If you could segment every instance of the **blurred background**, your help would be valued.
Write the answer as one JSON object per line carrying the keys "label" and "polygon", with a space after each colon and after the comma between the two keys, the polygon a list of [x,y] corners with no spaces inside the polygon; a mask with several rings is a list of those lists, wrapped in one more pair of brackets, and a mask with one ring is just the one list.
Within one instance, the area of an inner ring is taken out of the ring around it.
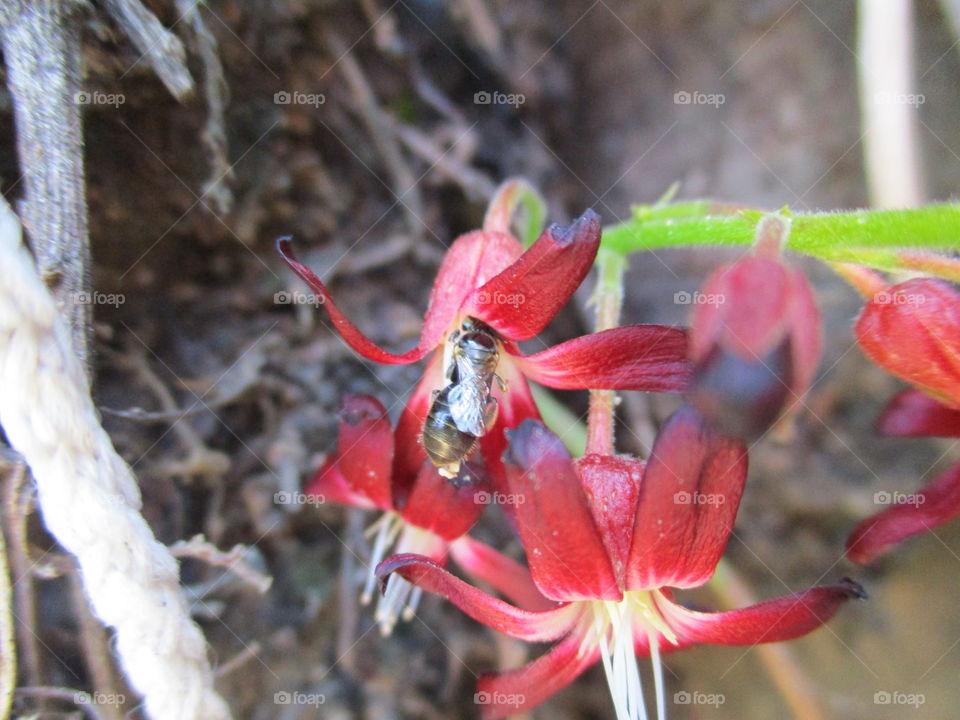
{"label": "blurred background", "polygon": [[[184,45],[197,90],[179,102],[99,3],[82,12],[83,117],[94,289],[121,299],[94,307],[95,396],[114,442],[139,476],[148,521],[169,545],[201,534],[222,550],[241,544],[243,573],[225,569],[180,546],[191,602],[212,646],[219,686],[239,718],[477,718],[473,684],[481,672],[517,666],[545,651],[498,636],[435,598],[424,597],[418,616],[383,640],[357,598],[370,546],[362,531],[374,516],[332,505],[294,507],[274,502],[275,494],[296,491],[334,445],[338,402],[344,392],[373,393],[397,415],[421,368],[371,365],[345,348],[318,307],[275,302],[276,294],[302,290],[273,251],[276,236],[293,234],[300,256],[331,288],[340,306],[369,336],[395,350],[409,348],[417,337],[434,271],[455,236],[478,227],[493,189],[509,176],[527,177],[548,199],[551,220],[566,221],[592,206],[608,225],[628,218],[631,204],[653,202],[677,182],[679,199],[708,198],[764,208],[802,211],[925,203],[953,199],[960,179],[960,6],[952,0],[829,2],[825,0],[654,1],[408,0],[214,0],[189,15],[172,0],[151,0],[145,4]],[[752,449],[749,485],[719,581],[683,599],[708,607],[731,607],[851,576],[863,583],[871,599],[849,605],[825,628],[766,657],[756,649],[702,647],[666,658],[670,718],[931,718],[955,718],[960,668],[960,522],[917,538],[869,570],[842,559],[843,539],[856,522],[882,508],[885,492],[911,492],[960,456],[953,443],[931,440],[878,440],[872,419],[900,385],[863,359],[850,334],[859,298],[825,267],[792,257],[814,280],[826,330],[825,355],[805,412]],[[23,683],[124,692],[127,705],[96,708],[104,718],[143,716],[104,650],[111,642],[85,616],[71,566],[31,514],[24,549],[34,566],[17,598],[29,624]],[[674,304],[674,292],[694,290],[712,268],[736,255],[720,250],[664,250],[632,257],[623,322],[685,323],[690,306]],[[572,719],[614,716],[602,668],[596,667],[527,717]],[[618,427],[619,449],[641,454],[678,399],[626,395]],[[0,90],[0,189],[12,201],[21,193],[10,95]],[[543,336],[548,344],[590,331],[590,282]],[[518,557],[520,549],[497,512],[488,512],[474,534]],[[79,711],[55,700],[19,696],[22,716],[69,717]],[[276,692],[322,694],[322,705],[278,705]],[[9,479],[6,502],[30,506],[29,484]],[[559,393],[574,413],[586,410],[586,393]]]}

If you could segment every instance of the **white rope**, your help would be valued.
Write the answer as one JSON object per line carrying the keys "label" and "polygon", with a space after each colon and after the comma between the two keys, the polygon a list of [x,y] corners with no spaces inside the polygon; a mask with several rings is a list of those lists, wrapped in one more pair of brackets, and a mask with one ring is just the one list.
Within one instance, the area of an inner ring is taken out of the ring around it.
{"label": "white rope", "polygon": [[141,497],[131,470],[116,452],[95,411],[82,363],[72,351],[70,335],[21,240],[20,222],[7,204],[0,198],[0,423],[13,447],[25,457],[37,484],[40,508],[47,528],[65,549],[77,557],[85,589],[96,616],[116,630],[116,649],[131,686],[143,695],[148,716],[154,720],[227,720],[231,713],[214,688],[204,635],[191,619],[180,587],[177,563],[166,547],[157,541],[139,511]]}

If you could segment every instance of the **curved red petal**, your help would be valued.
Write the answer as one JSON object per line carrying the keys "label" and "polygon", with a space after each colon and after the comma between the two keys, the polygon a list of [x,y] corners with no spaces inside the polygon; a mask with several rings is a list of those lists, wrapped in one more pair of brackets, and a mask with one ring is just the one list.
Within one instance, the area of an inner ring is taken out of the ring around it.
{"label": "curved red petal", "polygon": [[404,520],[413,525],[430,531],[447,540],[453,540],[466,533],[476,522],[487,503],[486,498],[489,494],[489,484],[483,472],[472,464],[463,464],[458,478],[453,480],[442,477],[437,467],[425,460],[405,504],[399,511]]}
{"label": "curved red petal", "polygon": [[377,399],[369,395],[347,394],[342,398],[339,416],[340,422],[338,431],[337,464],[346,481],[356,492],[365,496],[381,509],[392,509],[391,490],[391,473],[394,451],[394,437],[387,411]]}
{"label": "curved red petal", "polygon": [[815,587],[792,595],[762,602],[748,607],[724,612],[699,612],[688,609],[657,596],[657,605],[671,629],[676,633],[680,647],[703,643],[718,645],[748,645],[789,640],[808,634],[830,620],[847,600],[867,598],[863,588],[853,580],[845,579],[836,585]]}
{"label": "curved red petal", "polygon": [[304,494],[313,500],[319,502],[331,502],[366,509],[373,509],[378,506],[366,496],[355,491],[345,479],[338,465],[334,456],[323,464],[315,473],[304,489]]}
{"label": "curved red petal", "polygon": [[472,315],[462,308],[472,293],[511,266],[523,255],[523,248],[519,241],[511,235],[501,232],[480,230],[471,232],[457,238],[447,251],[434,282],[425,318],[424,333],[437,338],[436,345],[455,327],[458,315]]}
{"label": "curved red petal", "polygon": [[400,554],[388,558],[377,566],[376,573],[382,584],[388,575],[395,572],[413,584],[428,592],[444,597],[465,613],[479,622],[509,636],[528,641],[551,641],[568,632],[577,618],[580,609],[574,605],[565,604],[540,612],[522,610],[489,595],[461,580],[430,559],[416,554]]}
{"label": "curved red petal", "polygon": [[[277,240],[277,250],[288,265],[311,289],[318,297],[320,302],[325,308],[340,335],[347,344],[363,357],[376,362],[386,364],[408,364],[418,361],[442,341],[445,330],[441,330],[436,320],[428,326],[424,325],[418,346],[404,353],[398,354],[390,353],[374,343],[346,318],[335,304],[328,290],[311,269],[299,262],[293,251],[290,237],[282,237]],[[448,326],[452,323],[456,312],[456,307],[450,314]]]}
{"label": "curved red petal", "polygon": [[687,357],[686,331],[679,328],[654,325],[632,325],[607,330],[573,339],[532,355],[515,357],[515,361],[531,379],[549,387],[561,389],[607,389],[664,392],[678,392],[684,390],[690,379],[691,367]]}
{"label": "curved red petal", "polygon": [[621,599],[622,595],[599,531],[588,506],[587,499],[570,455],[559,438],[538,421],[526,420],[516,430],[508,431],[509,448],[503,459],[516,522],[534,581],[544,595],[553,600]]}
{"label": "curved red petal", "polygon": [[581,636],[576,633],[571,633],[544,655],[518,669],[495,674],[483,674],[478,681],[475,702],[481,705],[481,716],[487,720],[495,720],[528,710],[538,705],[572,682],[589,667],[599,660],[599,651],[593,647],[580,654]]}
{"label": "curved red petal", "polygon": [[692,587],[701,585],[711,577],[732,531],[747,474],[747,450],[741,441],[713,432],[700,414],[686,405],[670,417],[657,437],[641,483],[627,573],[627,588],[631,590],[651,589],[663,586]]}
{"label": "curved red petal", "polygon": [[848,538],[846,544],[848,557],[857,563],[866,564],[881,556],[900,542],[916,534],[936,528],[960,515],[960,462],[947,470],[922,490],[907,496],[907,502],[895,505],[861,522]]}
{"label": "curved red petal", "polygon": [[519,341],[534,337],[546,326],[566,303],[589,271],[599,246],[601,229],[600,217],[593,211],[589,209],[569,227],[553,225],[547,228],[537,241],[514,263],[474,291],[466,298],[462,310],[464,314],[483,320],[508,340]]}
{"label": "curved red petal", "polygon": [[899,284],[879,293],[866,304],[856,324],[856,336],[863,350],[873,361],[895,376],[931,394],[950,406],[960,408],[960,292],[945,282],[927,278],[918,278]]}
{"label": "curved red petal", "polygon": [[544,597],[533,582],[528,568],[484,543],[465,535],[452,542],[449,547],[450,554],[458,564],[474,578],[489,584],[497,591],[525,610],[537,611],[545,610],[555,607],[556,603]]}
{"label": "curved red petal", "polygon": [[620,587],[625,587],[625,576],[633,535],[633,526],[644,469],[643,462],[634,458],[589,454],[574,461],[594,519],[599,531]]}
{"label": "curved red petal", "polygon": [[960,409],[950,408],[921,391],[915,390],[904,390],[893,397],[881,414],[877,422],[877,429],[880,434],[886,436],[917,437],[931,436],[936,437],[960,437]]}

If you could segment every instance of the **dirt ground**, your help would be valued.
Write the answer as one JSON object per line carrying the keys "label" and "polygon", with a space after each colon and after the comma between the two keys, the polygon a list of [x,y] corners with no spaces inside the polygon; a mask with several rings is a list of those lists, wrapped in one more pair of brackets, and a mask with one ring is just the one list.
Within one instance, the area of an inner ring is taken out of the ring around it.
{"label": "dirt ground", "polygon": [[[95,307],[96,399],[114,443],[138,474],[148,519],[160,539],[170,544],[202,533],[218,547],[249,546],[245,564],[274,578],[268,592],[199,560],[186,560],[182,575],[221,672],[217,682],[238,718],[474,718],[474,679],[483,671],[514,666],[543,652],[497,636],[435,598],[424,598],[418,617],[384,640],[356,600],[369,548],[362,530],[374,517],[330,504],[297,508],[274,504],[275,493],[296,491],[334,445],[338,400],[344,392],[371,393],[398,414],[420,368],[368,364],[344,346],[318,307],[275,303],[275,293],[301,289],[273,250],[276,236],[293,234],[301,258],[329,284],[339,304],[368,335],[392,349],[408,349],[417,337],[429,287],[444,250],[458,234],[478,227],[490,192],[503,179],[521,174],[543,191],[558,222],[593,206],[610,225],[628,216],[630,204],[653,201],[677,181],[681,198],[707,197],[768,208],[833,209],[867,205],[857,96],[855,4],[812,0],[542,3],[522,0],[213,1],[201,13],[217,42],[229,98],[223,121],[229,172],[204,196],[213,163],[203,139],[208,113],[202,96],[178,105],[113,25],[97,14],[86,15],[84,58],[87,88],[125,96],[122,106],[91,105],[84,112],[94,287],[125,302]],[[826,352],[805,414],[751,451],[750,481],[727,559],[757,599],[851,576],[863,582],[871,598],[846,607],[828,627],[790,645],[799,674],[829,719],[953,718],[960,667],[960,522],[911,542],[874,568],[860,569],[841,558],[844,537],[858,520],[876,510],[875,491],[915,489],[960,455],[956,447],[935,441],[880,441],[871,432],[873,417],[899,385],[864,360],[850,336],[858,298],[825,268],[798,260],[813,276],[826,326]],[[787,706],[756,650],[703,647],[667,658],[668,711],[675,720],[789,717]],[[923,162],[929,201],[950,199],[960,181],[960,54],[937,2],[917,0],[916,29]],[[624,322],[685,323],[688,307],[672,302],[677,290],[693,290],[726,253],[670,249],[631,258]],[[90,688],[67,579],[36,579],[43,680],[50,685]],[[596,667],[528,716],[536,719],[613,717],[602,668]],[[675,398],[627,398],[619,434],[623,450],[641,451],[650,428],[668,415]],[[0,93],[0,190],[16,199],[18,176],[9,96]],[[544,334],[548,343],[590,330],[586,287]],[[502,521],[491,512],[476,535],[518,553]],[[277,705],[276,692],[323,694],[322,706]],[[878,705],[875,695],[882,692],[922,695],[923,705]],[[179,22],[172,2],[148,3],[168,28]],[[716,705],[677,703],[678,691],[721,696]],[[712,105],[676,102],[682,92],[723,97]],[[51,546],[36,517],[30,535],[39,551]],[[574,411],[587,407],[584,394],[560,394]],[[690,599],[711,607],[721,602],[708,588]],[[478,102],[478,93],[514,98],[514,104]],[[43,717],[67,717],[62,705],[49,704]],[[38,705],[20,700],[24,717]],[[302,102],[277,103],[277,92]],[[132,701],[128,717],[143,717]]]}

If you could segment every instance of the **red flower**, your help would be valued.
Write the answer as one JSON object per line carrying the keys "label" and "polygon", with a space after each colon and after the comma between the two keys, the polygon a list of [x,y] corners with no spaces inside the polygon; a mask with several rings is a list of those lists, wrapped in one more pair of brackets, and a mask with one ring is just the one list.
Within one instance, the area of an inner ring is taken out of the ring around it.
{"label": "red flower", "polygon": [[960,292],[944,281],[927,278],[918,278],[893,286],[876,294],[865,306],[856,324],[856,336],[864,352],[876,363],[893,375],[911,384],[952,408],[960,408]]}
{"label": "red flower", "polygon": [[[881,556],[902,541],[916,534],[934,529],[960,515],[960,462],[942,473],[923,489],[915,493],[905,494],[901,501],[861,522],[847,539],[847,555],[856,562],[866,564]],[[915,390],[905,390],[893,398],[878,420],[878,430],[882,435],[908,437],[932,436],[960,438],[960,408],[952,408],[938,402],[923,392]],[[895,495],[878,492],[877,497],[895,499]]]}
{"label": "red flower", "polygon": [[628,326],[580,337],[531,355],[521,355],[517,343],[535,337],[562,308],[590,270],[600,242],[600,217],[590,209],[567,228],[552,224],[525,253],[519,241],[508,233],[510,183],[493,200],[485,228],[460,237],[450,246],[434,283],[419,342],[413,349],[397,355],[374,344],[346,318],[316,275],[294,257],[288,237],[278,240],[278,250],[295,273],[317,294],[344,341],[363,357],[380,363],[399,364],[416,362],[434,351],[423,377],[410,398],[399,421],[393,469],[395,500],[401,503],[428,459],[420,437],[435,392],[445,386],[443,352],[451,335],[462,328],[466,320],[479,320],[494,331],[499,357],[496,374],[505,381],[506,392],[494,382],[490,392],[500,405],[496,421],[480,439],[479,446],[494,483],[501,489],[504,481],[500,459],[504,446],[503,429],[516,427],[522,419],[539,417],[526,382],[528,378],[553,388],[570,389],[598,388],[653,391],[680,391],[689,379],[685,334],[681,329],[650,325]]}
{"label": "red flower", "polygon": [[[866,304],[856,324],[857,339],[866,354],[876,363],[895,376],[915,386],[919,390],[905,390],[893,398],[877,422],[881,435],[907,437],[960,437],[960,292],[944,281],[920,277],[879,291]],[[847,554],[856,562],[869,563],[908,537],[935,528],[960,515],[960,463],[947,470],[919,492],[905,495],[902,501],[861,522],[847,540]]]}
{"label": "red flower", "polygon": [[751,439],[763,434],[788,406],[800,401],[812,382],[821,353],[820,317],[809,285],[802,272],[791,270],[774,257],[752,255],[719,268],[707,279],[695,300],[690,332],[690,358],[694,365],[694,378],[689,391],[689,399],[717,428],[735,436]]}
{"label": "red flower", "polygon": [[[473,469],[461,484],[453,484],[424,466],[407,494],[405,503],[398,507],[393,498],[392,467],[396,442],[385,408],[377,399],[366,395],[346,395],[342,400],[337,450],[317,472],[305,489],[308,497],[368,509],[380,509],[384,514],[368,529],[374,533],[373,550],[362,602],[369,602],[374,586],[376,564],[390,551],[421,554],[443,565],[449,553],[475,577],[491,582],[500,591],[525,607],[543,607],[544,599],[528,580],[519,565],[490,551],[487,547],[465,535],[481,513],[489,497],[485,478]],[[398,576],[390,582],[379,602],[375,617],[384,634],[388,634],[400,616],[412,617],[419,595],[410,584]]]}
{"label": "red flower", "polygon": [[[547,654],[520,669],[482,677],[478,687],[485,717],[497,718],[535,706],[602,659],[619,719],[641,717],[643,702],[635,656],[650,653],[658,668],[659,653],[701,644],[742,645],[792,639],[821,626],[848,598],[864,596],[861,588],[850,580],[733,611],[714,613],[692,611],[674,602],[671,588],[693,588],[709,580],[730,536],[746,477],[747,455],[742,442],[714,433],[696,411],[687,407],[672,415],[658,437],[648,464],[626,457],[591,454],[573,461],[560,440],[537,421],[527,420],[511,435],[505,465],[515,517],[535,584],[545,596],[559,603],[538,613],[522,610],[489,596],[442,569],[430,558],[407,554],[386,559],[376,571],[381,578],[399,574],[422,589],[442,595],[482,623],[522,640],[558,642]],[[663,704],[662,681],[657,673],[658,706]]]}

